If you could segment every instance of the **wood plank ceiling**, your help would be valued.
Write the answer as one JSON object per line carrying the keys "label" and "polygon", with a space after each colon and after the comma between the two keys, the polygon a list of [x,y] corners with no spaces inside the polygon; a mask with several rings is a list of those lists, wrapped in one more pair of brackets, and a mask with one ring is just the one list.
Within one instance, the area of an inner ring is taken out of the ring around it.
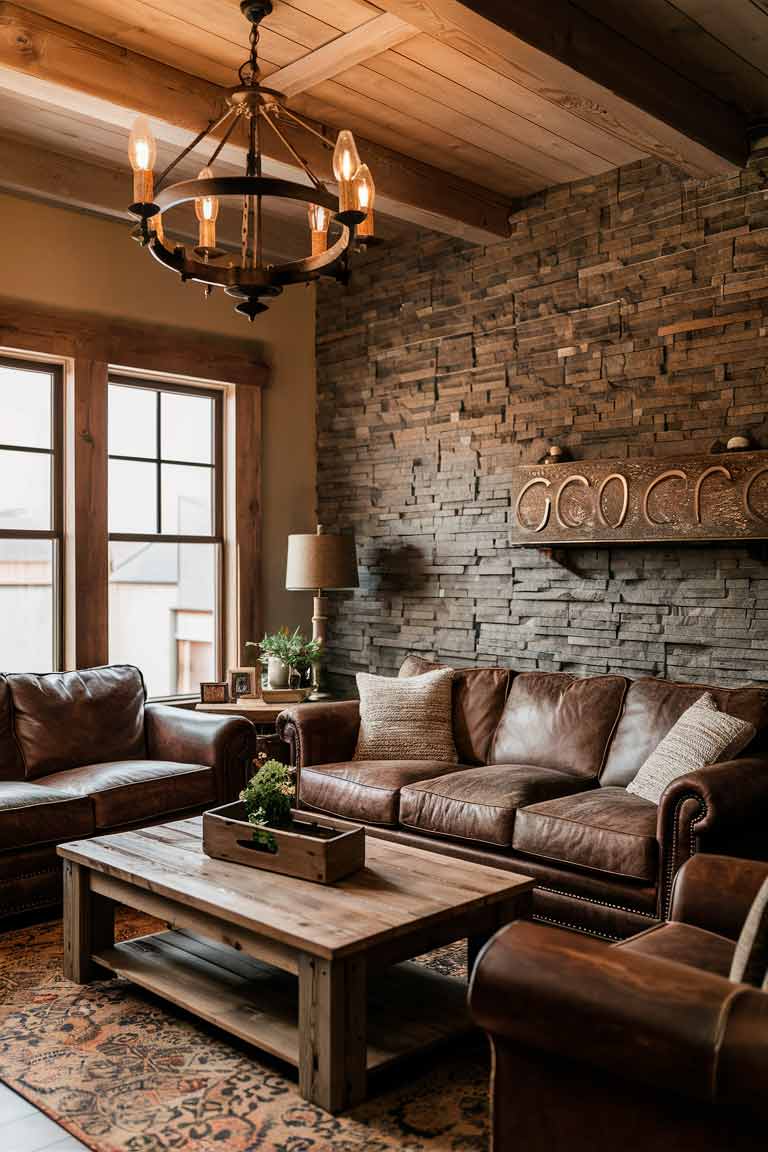
{"label": "wood plank ceiling", "polygon": [[[568,18],[590,21],[632,51],[639,50],[659,68],[684,79],[700,97],[703,119],[710,107],[723,108],[724,124],[747,122],[768,113],[768,0],[602,0],[557,0],[554,8],[529,4],[518,28],[514,20],[523,0],[499,0],[462,5],[449,0],[274,0],[274,10],[262,26],[259,50],[263,75],[286,87],[289,106],[333,128],[348,126],[368,141],[482,189],[509,205],[544,187],[598,173],[654,153],[680,162],[696,175],[729,170],[742,142],[735,142],[732,156],[719,155],[696,141],[689,148],[679,145],[680,135],[654,135],[643,112],[628,107],[620,94],[599,88],[600,76],[575,77],[572,89],[562,87],[568,53],[548,46],[560,70],[550,71],[528,23],[567,9]],[[219,86],[229,86],[246,53],[247,27],[236,0],[24,0],[26,9]],[[22,83],[13,94],[15,76],[25,68],[3,57],[0,38],[0,116],[0,133],[64,155],[76,155],[124,171],[127,122],[108,122]],[[0,33],[4,12],[21,10],[0,2]],[[650,71],[648,85],[659,79]]]}

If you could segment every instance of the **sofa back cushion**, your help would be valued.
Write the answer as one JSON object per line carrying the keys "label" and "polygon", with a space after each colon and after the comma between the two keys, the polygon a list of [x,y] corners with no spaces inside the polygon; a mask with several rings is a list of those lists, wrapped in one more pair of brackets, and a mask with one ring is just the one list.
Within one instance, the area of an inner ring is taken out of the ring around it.
{"label": "sofa back cushion", "polygon": [[13,674],[6,677],[12,699],[15,738],[23,760],[24,774],[29,779],[89,764],[145,757],[144,716],[145,689],[141,672],[133,666],[119,665],[45,675]]}
{"label": "sofa back cushion", "polygon": [[10,689],[6,677],[0,674],[0,781],[17,780],[24,780],[24,766],[13,732],[12,705]]}
{"label": "sofa back cushion", "polygon": [[[454,668],[452,695],[453,734],[459,760],[462,764],[479,765],[486,763],[490,744],[502,713],[509,685],[514,673],[511,669],[495,667]],[[416,655],[408,655],[400,668],[399,677],[416,676],[445,667]]]}
{"label": "sofa back cushion", "polygon": [[494,763],[527,764],[559,770],[579,777],[597,777],[601,771],[612,735],[620,716],[628,682],[624,677],[611,675],[579,678],[565,673],[528,672],[519,674],[514,678],[490,751],[489,762]]}
{"label": "sofa back cushion", "polygon": [[601,785],[625,787],[631,782],[642,765],[686,710],[707,691],[720,711],[752,724],[757,730],[756,738],[744,753],[755,750],[764,743],[768,734],[768,689],[759,687],[728,689],[699,684],[678,683],[660,679],[642,678],[631,683],[626,697],[623,714],[616,731],[600,781]]}

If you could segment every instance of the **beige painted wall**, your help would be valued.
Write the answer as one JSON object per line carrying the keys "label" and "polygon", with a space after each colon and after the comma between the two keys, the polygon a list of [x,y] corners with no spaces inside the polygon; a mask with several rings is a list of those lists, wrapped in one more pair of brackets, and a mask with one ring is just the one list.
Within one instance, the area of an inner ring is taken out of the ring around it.
{"label": "beige painted wall", "polygon": [[3,249],[0,258],[0,295],[46,305],[93,311],[133,320],[170,324],[258,340],[264,357],[272,366],[272,380],[264,396],[263,497],[264,554],[263,559],[264,617],[268,631],[283,625],[310,627],[311,596],[284,591],[286,536],[291,531],[313,531],[315,519],[315,289],[303,287],[287,289],[253,325],[233,312],[233,301],[219,293],[204,301],[201,285],[183,284],[129,238],[130,225],[0,193],[0,218],[3,222]]}

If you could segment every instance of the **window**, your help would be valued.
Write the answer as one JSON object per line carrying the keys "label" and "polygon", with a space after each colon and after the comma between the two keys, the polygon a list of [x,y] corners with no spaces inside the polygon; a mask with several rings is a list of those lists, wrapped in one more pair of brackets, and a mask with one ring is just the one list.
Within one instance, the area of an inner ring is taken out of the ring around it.
{"label": "window", "polygon": [[0,359],[0,621],[0,670],[44,672],[61,667],[61,634],[59,609],[62,537],[61,490],[61,372],[58,367],[21,360]]}
{"label": "window", "polygon": [[108,406],[109,662],[131,662],[142,668],[150,696],[171,696],[196,692],[200,681],[218,678],[221,622],[220,601],[222,536],[221,433],[221,395],[216,392],[114,377],[110,380]]}

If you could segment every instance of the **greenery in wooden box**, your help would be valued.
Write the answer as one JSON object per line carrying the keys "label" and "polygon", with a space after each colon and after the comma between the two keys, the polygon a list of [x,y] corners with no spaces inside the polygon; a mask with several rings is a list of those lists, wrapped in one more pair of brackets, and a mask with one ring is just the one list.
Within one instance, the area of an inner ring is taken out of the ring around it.
{"label": "greenery in wooden box", "polygon": [[296,792],[293,774],[290,768],[277,760],[265,758],[263,754],[259,758],[262,762],[261,766],[240,794],[240,799],[244,804],[249,822],[254,826],[254,840],[272,852],[277,852],[277,844],[274,837],[268,830],[270,826],[276,828],[289,827],[292,821],[291,812]]}

